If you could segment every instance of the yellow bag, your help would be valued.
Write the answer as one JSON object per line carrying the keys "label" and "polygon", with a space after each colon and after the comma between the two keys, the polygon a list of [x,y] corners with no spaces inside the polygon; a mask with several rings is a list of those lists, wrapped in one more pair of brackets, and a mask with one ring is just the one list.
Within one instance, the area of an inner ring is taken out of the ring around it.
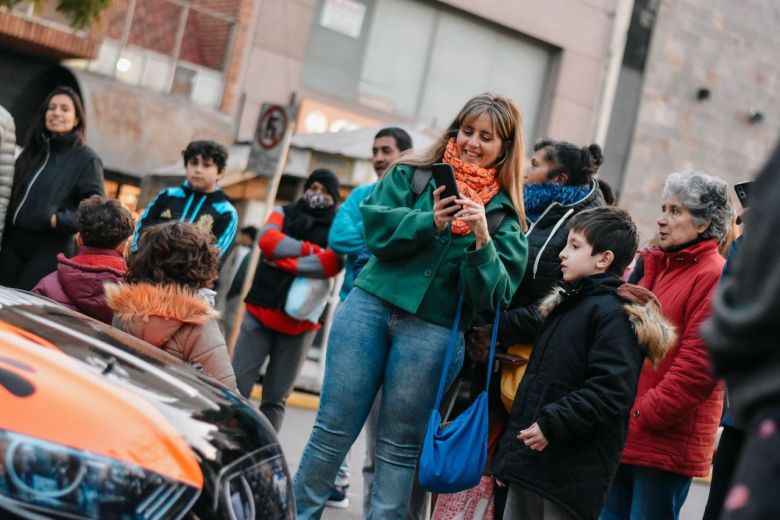
{"label": "yellow bag", "polygon": [[508,347],[506,354],[495,354],[501,365],[500,388],[502,401],[507,412],[511,411],[517,391],[522,378],[526,370],[533,346],[529,344],[518,344]]}

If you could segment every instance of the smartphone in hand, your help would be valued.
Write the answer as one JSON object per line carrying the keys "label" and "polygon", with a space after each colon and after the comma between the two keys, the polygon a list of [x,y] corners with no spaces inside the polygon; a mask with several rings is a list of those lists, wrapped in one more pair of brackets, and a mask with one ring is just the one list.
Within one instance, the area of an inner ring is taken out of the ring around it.
{"label": "smartphone in hand", "polygon": [[746,182],[741,182],[734,185],[734,190],[743,208],[746,209],[749,204],[750,190],[752,181],[744,181]]}
{"label": "smartphone in hand", "polygon": [[432,167],[432,174],[437,187],[443,186],[446,188],[440,196],[440,200],[452,196],[459,198],[459,194],[453,169],[451,165],[447,163],[435,163]]}

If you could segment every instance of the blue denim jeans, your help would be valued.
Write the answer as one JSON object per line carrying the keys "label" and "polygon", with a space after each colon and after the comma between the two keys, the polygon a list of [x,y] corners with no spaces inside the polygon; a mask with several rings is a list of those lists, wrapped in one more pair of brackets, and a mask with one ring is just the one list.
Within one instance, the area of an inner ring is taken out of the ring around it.
{"label": "blue denim jeans", "polygon": [[[355,287],[337,311],[329,336],[325,375],[315,425],[302,457],[293,485],[299,519],[319,518],[330,492],[341,462],[362,428],[378,390],[383,387],[377,432],[375,476],[367,519],[403,518],[406,513],[420,445],[433,407],[449,341],[450,329],[427,322],[398,309]],[[454,362],[448,372],[449,383],[453,381],[463,362],[463,337],[459,334]]]}
{"label": "blue denim jeans", "polygon": [[604,508],[598,520],[677,520],[683,504],[686,500],[692,479],[685,476],[663,470],[632,465],[621,464],[614,480]]}

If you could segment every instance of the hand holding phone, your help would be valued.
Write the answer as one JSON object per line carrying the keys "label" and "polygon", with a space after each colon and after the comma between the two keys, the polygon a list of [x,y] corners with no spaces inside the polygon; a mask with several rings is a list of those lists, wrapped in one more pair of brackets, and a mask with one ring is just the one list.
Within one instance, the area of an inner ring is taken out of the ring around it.
{"label": "hand holding phone", "polygon": [[443,199],[454,196],[456,199],[459,198],[459,194],[453,168],[449,163],[437,163],[432,165],[432,173],[436,187],[445,186],[444,192],[440,195],[440,199]]}
{"label": "hand holding phone", "polygon": [[[438,232],[444,231],[448,223],[453,221],[455,212],[461,209],[461,206],[453,202],[461,195],[459,195],[453,169],[451,165],[446,163],[437,163],[432,166],[432,176],[437,187],[434,191],[434,224]],[[451,201],[442,202],[451,197]]]}

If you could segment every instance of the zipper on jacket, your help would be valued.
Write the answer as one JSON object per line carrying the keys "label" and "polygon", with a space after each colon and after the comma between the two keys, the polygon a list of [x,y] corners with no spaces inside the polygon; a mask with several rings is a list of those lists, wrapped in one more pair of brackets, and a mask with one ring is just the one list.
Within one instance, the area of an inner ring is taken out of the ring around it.
{"label": "zipper on jacket", "polygon": [[194,220],[197,216],[203,205],[207,197],[208,196],[204,194],[194,209],[192,214],[189,220],[190,223],[194,222]]}
{"label": "zipper on jacket", "polygon": [[50,148],[47,152],[45,159],[42,165],[38,170],[29,184],[22,199],[19,204],[15,212],[11,223],[15,226],[19,213],[27,199],[33,185],[47,164],[50,156]]}
{"label": "zipper on jacket", "polygon": [[[592,185],[590,191],[582,199],[567,206],[561,206],[564,207],[571,207],[556,224],[545,242],[538,253],[534,263],[533,274],[533,279],[535,279],[541,255],[544,250],[553,236],[561,226],[564,221],[574,212],[574,208],[570,206],[576,206],[591,196],[596,188],[597,184],[597,181],[592,181]],[[542,220],[543,218],[552,207],[560,205],[558,202],[554,202],[549,205],[538,219],[532,225],[526,234],[526,238],[532,232],[536,224]]]}
{"label": "zipper on jacket", "polygon": [[549,235],[541,248],[537,254],[536,258],[534,262],[533,275],[533,279],[537,278],[536,277],[538,266],[543,252],[552,238],[565,221],[570,215],[574,213],[574,209],[572,208],[567,211],[556,224]]}
{"label": "zipper on jacket", "polygon": [[556,203],[558,202],[553,202],[548,206],[536,221],[532,223],[532,224],[526,233],[526,237],[528,237],[534,229],[537,223],[541,221],[548,212],[554,207],[560,204]]}
{"label": "zipper on jacket", "polygon": [[187,212],[188,212],[193,200],[194,200],[194,193],[191,193],[188,199],[187,203],[186,203],[179,221],[185,221]]}

